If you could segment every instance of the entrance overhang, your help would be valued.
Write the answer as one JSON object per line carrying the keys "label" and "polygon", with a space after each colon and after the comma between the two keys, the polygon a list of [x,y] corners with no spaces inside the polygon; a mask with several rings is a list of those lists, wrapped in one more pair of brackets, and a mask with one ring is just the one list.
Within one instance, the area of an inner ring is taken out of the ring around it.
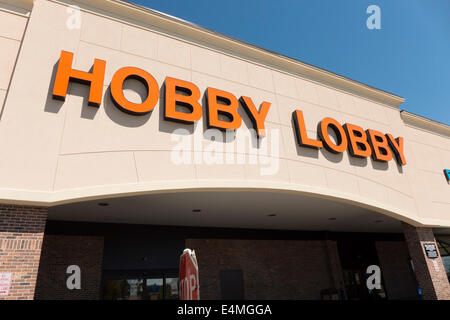
{"label": "entrance overhang", "polygon": [[411,217],[410,213],[385,203],[341,191],[309,186],[288,183],[257,181],[174,181],[131,184],[109,185],[50,192],[34,192],[19,190],[0,190],[0,201],[4,203],[43,206],[51,207],[65,204],[96,200],[148,195],[194,192],[250,192],[291,194],[305,196],[334,201],[373,211],[384,215],[416,226],[443,227],[449,227],[446,222],[418,217]]}

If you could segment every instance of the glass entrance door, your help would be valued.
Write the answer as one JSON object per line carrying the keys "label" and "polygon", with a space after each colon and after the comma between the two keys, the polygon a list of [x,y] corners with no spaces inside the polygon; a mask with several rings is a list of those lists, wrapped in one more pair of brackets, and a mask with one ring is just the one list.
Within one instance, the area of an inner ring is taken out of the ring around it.
{"label": "glass entrance door", "polygon": [[106,274],[103,279],[102,294],[102,299],[107,300],[153,300],[178,299],[178,278],[173,275],[174,272],[160,273],[157,275],[153,275],[152,272],[142,272],[141,276],[136,276],[136,272],[130,273],[127,275],[128,272],[115,272],[117,274],[121,273],[124,275],[114,275],[113,271],[113,274]]}
{"label": "glass entrance door", "polygon": [[103,299],[110,300],[140,300],[143,292],[143,279],[109,279],[103,281]]}

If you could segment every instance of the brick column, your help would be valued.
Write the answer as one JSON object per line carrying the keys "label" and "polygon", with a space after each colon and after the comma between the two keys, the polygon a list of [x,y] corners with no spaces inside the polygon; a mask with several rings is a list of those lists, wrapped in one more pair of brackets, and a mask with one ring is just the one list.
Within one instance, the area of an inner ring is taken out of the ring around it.
{"label": "brick column", "polygon": [[[100,298],[100,293],[102,270],[102,263],[104,243],[104,238],[97,236],[50,235],[46,234],[43,241],[42,258],[39,268],[35,294],[35,300],[96,300]],[[80,267],[81,277],[81,289],[68,290],[66,283],[68,275],[66,272],[69,265],[76,265]]]}
{"label": "brick column", "polygon": [[440,256],[438,251],[438,258],[432,259],[428,258],[423,244],[434,243],[437,248],[433,232],[431,228],[415,227],[406,223],[402,223],[404,235],[406,240],[409,252],[413,262],[417,281],[422,291],[423,298],[427,300],[445,299],[450,300],[450,285]]}
{"label": "brick column", "polygon": [[5,299],[11,300],[18,299],[33,299],[38,271],[42,243],[47,215],[47,208],[0,204],[0,273],[12,273],[12,280],[8,296],[0,296],[0,300]]}

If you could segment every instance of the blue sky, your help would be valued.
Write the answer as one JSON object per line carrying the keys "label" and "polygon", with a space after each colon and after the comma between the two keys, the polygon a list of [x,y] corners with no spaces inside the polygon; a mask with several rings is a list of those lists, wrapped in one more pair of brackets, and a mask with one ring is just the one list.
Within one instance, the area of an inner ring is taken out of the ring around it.
{"label": "blue sky", "polygon": [[[224,1],[204,0],[130,0],[135,3],[178,17],[204,27],[311,64],[378,88],[401,96],[406,99],[400,108],[450,125],[450,0],[388,0],[384,1],[344,0],[337,1],[329,0],[228,0]],[[369,30],[366,26],[366,21],[369,16],[366,12],[367,6],[374,4],[381,8],[381,30]]]}

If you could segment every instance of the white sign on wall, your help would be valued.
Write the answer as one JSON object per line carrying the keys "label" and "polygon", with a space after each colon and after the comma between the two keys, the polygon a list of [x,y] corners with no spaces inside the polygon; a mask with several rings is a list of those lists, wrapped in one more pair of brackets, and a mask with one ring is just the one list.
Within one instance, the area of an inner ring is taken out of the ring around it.
{"label": "white sign on wall", "polygon": [[9,295],[10,285],[11,285],[12,273],[0,273],[0,296],[5,296]]}

